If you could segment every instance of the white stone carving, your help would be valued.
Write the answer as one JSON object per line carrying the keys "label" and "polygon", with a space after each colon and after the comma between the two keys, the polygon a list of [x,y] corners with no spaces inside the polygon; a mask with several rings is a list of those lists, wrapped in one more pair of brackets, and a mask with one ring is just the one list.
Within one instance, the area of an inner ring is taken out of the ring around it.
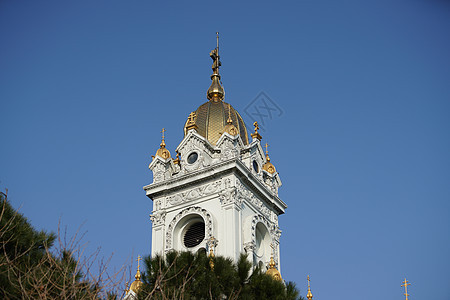
{"label": "white stone carving", "polygon": [[271,210],[260,200],[256,197],[254,193],[247,189],[240,181],[236,181],[237,192],[238,198],[241,198],[250,202],[251,203],[261,212],[269,219],[270,219],[271,214]]}
{"label": "white stone carving", "polygon": [[219,180],[212,183],[206,184],[189,190],[185,192],[181,192],[171,196],[168,196],[166,202],[172,206],[181,204],[189,201],[196,200],[202,197],[210,195],[220,191],[222,182],[223,181]]}
{"label": "white stone carving", "polygon": [[150,218],[153,226],[159,226],[164,225],[165,221],[166,213],[165,211],[161,211],[150,215]]}

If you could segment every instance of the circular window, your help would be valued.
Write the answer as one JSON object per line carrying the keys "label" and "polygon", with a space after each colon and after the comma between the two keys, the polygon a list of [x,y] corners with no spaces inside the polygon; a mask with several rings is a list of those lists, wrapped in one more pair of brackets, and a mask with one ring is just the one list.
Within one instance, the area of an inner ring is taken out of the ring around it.
{"label": "circular window", "polygon": [[257,162],[256,161],[255,159],[253,162],[253,168],[256,173],[260,172],[259,171],[259,166]]}
{"label": "circular window", "polygon": [[189,154],[187,158],[187,162],[190,164],[192,164],[196,162],[198,158],[198,154],[195,152],[193,152]]}
{"label": "circular window", "polygon": [[185,233],[184,236],[183,240],[184,244],[187,248],[191,248],[196,246],[200,244],[203,240],[205,237],[205,226],[204,222],[198,222],[198,221],[189,226],[189,227]]}

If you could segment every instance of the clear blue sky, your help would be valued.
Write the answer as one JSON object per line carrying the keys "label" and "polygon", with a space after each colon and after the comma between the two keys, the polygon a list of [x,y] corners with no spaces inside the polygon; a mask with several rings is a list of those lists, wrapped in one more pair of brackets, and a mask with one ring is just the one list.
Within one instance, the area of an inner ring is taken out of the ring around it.
{"label": "clear blue sky", "polygon": [[288,205],[287,213],[280,218],[282,275],[285,279],[295,281],[305,295],[306,275],[310,273],[315,299],[404,299],[401,283],[405,276],[410,282],[411,299],[449,300],[450,290],[450,2],[437,0],[321,1],[263,2],[209,1],[0,1],[0,188],[8,188],[12,204],[21,210],[38,229],[57,230],[59,217],[72,233],[82,224],[91,250],[101,245],[104,256],[114,253],[112,267],[118,267],[132,256],[149,254],[151,241],[150,202],[141,187],[152,181],[148,165],[160,142],[160,129],[165,126],[168,148],[173,151],[183,137],[183,125],[189,113],[206,101],[211,62],[208,53],[215,47],[215,31],[221,32],[222,79],[227,99],[251,124],[243,109],[263,90],[282,110],[284,114],[271,118],[262,136],[270,145],[270,156],[284,182],[279,195]]}

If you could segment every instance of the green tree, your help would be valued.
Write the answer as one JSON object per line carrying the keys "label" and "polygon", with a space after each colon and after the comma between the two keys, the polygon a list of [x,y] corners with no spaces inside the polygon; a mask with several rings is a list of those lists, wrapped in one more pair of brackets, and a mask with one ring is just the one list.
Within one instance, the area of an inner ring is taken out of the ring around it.
{"label": "green tree", "polygon": [[[210,259],[204,252],[194,253],[170,251],[165,257],[159,255],[144,258],[145,271],[142,276],[143,285],[138,294],[138,299],[223,299],[242,299],[246,300],[267,299],[302,299],[294,283],[284,283],[274,279],[257,268],[250,275],[251,264],[243,253],[235,265],[231,259],[219,256]],[[214,266],[211,267],[211,260]]]}

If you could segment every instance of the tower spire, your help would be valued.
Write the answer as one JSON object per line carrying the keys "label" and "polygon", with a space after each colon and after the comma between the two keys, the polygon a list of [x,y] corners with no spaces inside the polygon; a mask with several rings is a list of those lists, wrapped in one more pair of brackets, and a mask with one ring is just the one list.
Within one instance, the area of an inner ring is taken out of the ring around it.
{"label": "tower spire", "polygon": [[212,82],[207,92],[207,98],[212,101],[216,102],[224,100],[224,90],[220,82],[219,68],[221,65],[219,53],[219,32],[216,32],[216,48],[210,52],[210,56],[213,61],[212,67],[213,73],[211,76]]}
{"label": "tower spire", "polygon": [[410,285],[412,285],[405,279],[407,278],[405,278],[402,285],[401,286],[405,288],[405,292],[404,294],[406,298],[404,299],[407,300],[408,300],[409,293],[408,295],[407,290],[407,286]]}
{"label": "tower spire", "polygon": [[162,141],[160,145],[161,148],[164,148],[166,146],[165,141],[165,133],[166,129],[164,128],[163,127],[161,131],[162,135]]}
{"label": "tower spire", "polygon": [[307,298],[308,300],[312,300],[313,298],[313,297],[310,287],[310,278],[308,274],[307,278],[308,284]]}

